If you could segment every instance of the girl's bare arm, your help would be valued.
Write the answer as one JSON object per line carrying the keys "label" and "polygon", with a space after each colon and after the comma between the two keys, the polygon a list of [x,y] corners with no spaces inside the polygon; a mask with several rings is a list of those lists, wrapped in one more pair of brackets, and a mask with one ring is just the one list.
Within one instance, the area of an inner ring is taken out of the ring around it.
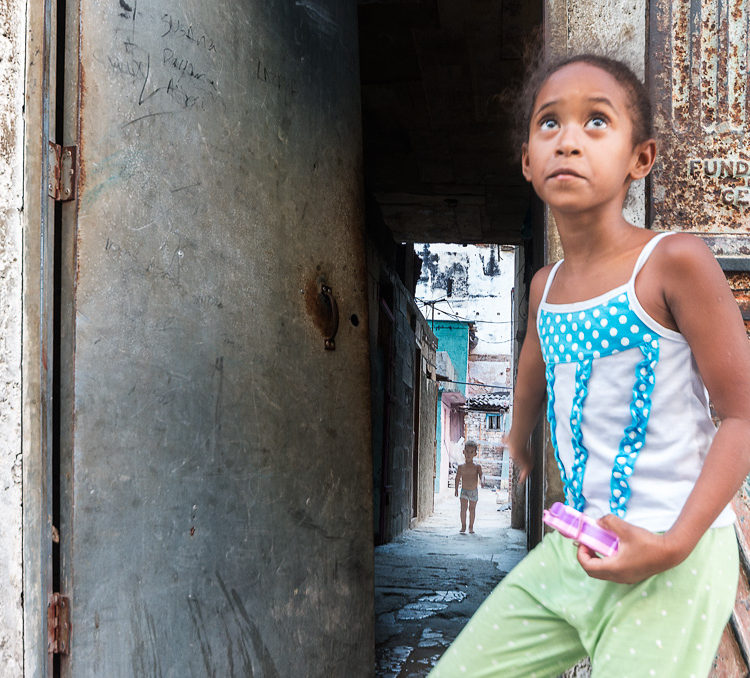
{"label": "girl's bare arm", "polygon": [[537,311],[551,267],[545,267],[536,273],[531,283],[527,330],[519,358],[518,373],[513,396],[513,412],[511,428],[504,441],[516,466],[520,468],[520,482],[524,481],[533,467],[534,461],[529,445],[529,439],[538,418],[546,393],[545,371],[536,324]]}
{"label": "girl's bare arm", "polygon": [[697,238],[687,235],[675,235],[665,240],[653,254],[658,257],[659,274],[663,282],[664,301],[680,331],[689,343],[721,424],[708,453],[701,473],[681,513],[671,529],[661,536],[635,527],[610,515],[599,522],[621,535],[621,548],[617,555],[606,559],[596,558],[584,548],[579,548],[579,560],[591,576],[626,583],[633,583],[678,564],[687,557],[742,484],[750,470],[750,346],[737,304],[718,264],[706,246]]}

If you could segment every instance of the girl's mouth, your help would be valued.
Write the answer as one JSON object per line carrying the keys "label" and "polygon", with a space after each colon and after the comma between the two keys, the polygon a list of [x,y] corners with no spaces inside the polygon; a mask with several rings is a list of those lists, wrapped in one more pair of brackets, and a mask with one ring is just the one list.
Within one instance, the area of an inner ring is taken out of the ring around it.
{"label": "girl's mouth", "polygon": [[556,170],[549,175],[548,179],[568,180],[576,178],[584,178],[580,174],[573,170],[568,168],[563,168]]}

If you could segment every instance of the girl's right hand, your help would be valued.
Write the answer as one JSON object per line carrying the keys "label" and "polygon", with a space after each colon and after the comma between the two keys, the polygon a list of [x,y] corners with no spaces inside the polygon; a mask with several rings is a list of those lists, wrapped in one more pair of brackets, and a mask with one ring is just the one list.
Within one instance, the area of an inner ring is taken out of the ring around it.
{"label": "girl's right hand", "polygon": [[534,465],[534,461],[528,440],[525,444],[519,444],[512,439],[512,431],[507,434],[504,434],[501,440],[501,445],[508,450],[515,466],[519,469],[519,483],[523,483],[529,475]]}

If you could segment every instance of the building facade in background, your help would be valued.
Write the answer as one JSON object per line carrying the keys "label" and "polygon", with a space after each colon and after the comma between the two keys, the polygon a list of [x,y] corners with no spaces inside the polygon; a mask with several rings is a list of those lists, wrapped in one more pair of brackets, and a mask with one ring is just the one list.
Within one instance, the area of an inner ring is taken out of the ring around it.
{"label": "building facade in background", "polygon": [[515,248],[492,245],[419,244],[414,246],[422,261],[422,274],[418,281],[415,294],[417,302],[438,339],[438,352],[447,352],[455,372],[455,383],[441,382],[441,414],[438,423],[438,466],[440,470],[436,485],[438,492],[447,490],[449,465],[462,463],[462,441],[474,438],[479,444],[478,461],[485,471],[485,485],[500,489],[503,479],[507,488],[510,468],[501,444],[502,435],[507,429],[512,398],[514,326],[512,296],[517,273]]}

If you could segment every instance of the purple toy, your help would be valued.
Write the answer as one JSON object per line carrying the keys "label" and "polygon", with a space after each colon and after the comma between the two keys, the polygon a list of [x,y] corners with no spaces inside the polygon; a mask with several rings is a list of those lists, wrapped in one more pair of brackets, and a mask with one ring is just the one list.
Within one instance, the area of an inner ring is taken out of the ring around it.
{"label": "purple toy", "polygon": [[548,525],[556,529],[564,535],[581,543],[604,556],[614,555],[618,551],[619,540],[615,534],[601,527],[591,518],[571,507],[556,501],[549,509],[543,511],[543,521]]}

